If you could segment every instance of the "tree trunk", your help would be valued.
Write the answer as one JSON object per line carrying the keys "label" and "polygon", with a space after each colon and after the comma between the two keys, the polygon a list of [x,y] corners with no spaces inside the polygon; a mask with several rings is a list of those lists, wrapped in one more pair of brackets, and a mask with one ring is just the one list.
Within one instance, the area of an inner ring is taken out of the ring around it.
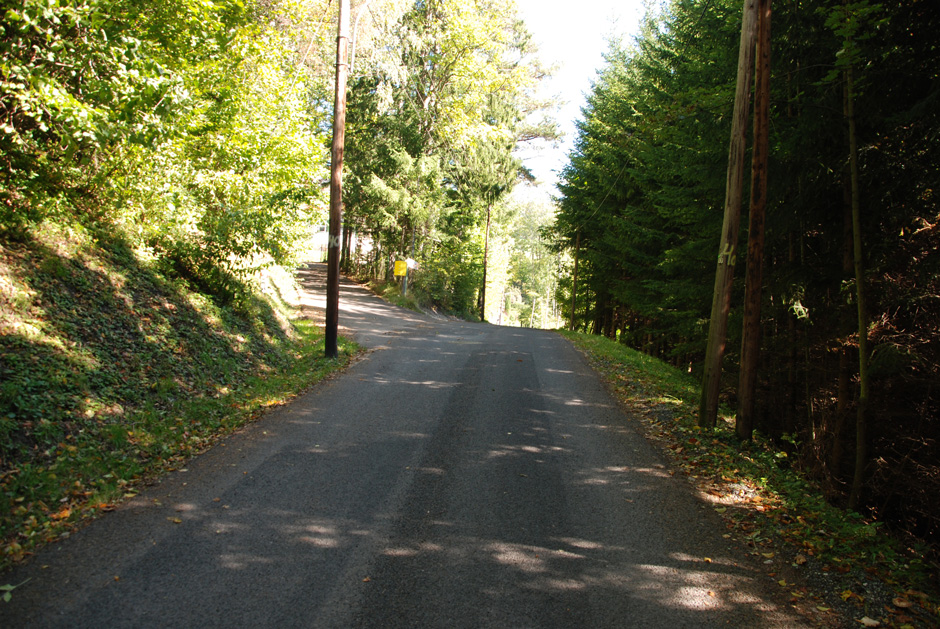
{"label": "tree trunk", "polygon": [[[851,349],[849,341],[845,340],[840,350],[835,418],[831,436],[832,444],[829,460],[830,475],[839,480],[842,467],[843,448],[842,435],[850,407],[851,378],[853,371],[851,364]],[[843,207],[844,211],[843,230],[843,278],[847,280],[853,276],[854,272],[853,250],[854,246],[852,212],[852,189],[850,172],[847,168],[843,175]],[[844,303],[840,315],[840,334],[849,336],[855,317]]]}
{"label": "tree trunk", "polygon": [[761,334],[762,267],[764,252],[764,232],[768,169],[770,73],[770,32],[771,0],[759,0],[754,125],[754,139],[749,220],[745,306],[738,399],[739,403],[736,420],[736,434],[740,439],[749,440],[752,436],[754,421],[754,407],[759,359]]}
{"label": "tree trunk", "polygon": [[578,270],[580,247],[580,228],[578,228],[576,235],[573,280],[571,300],[571,308],[569,329],[573,332],[576,328],[576,298],[577,292]]}
{"label": "tree trunk", "polygon": [[698,422],[699,426],[712,428],[716,425],[720,387],[721,363],[725,348],[738,235],[741,200],[743,192],[744,162],[751,76],[753,69],[754,43],[756,27],[756,0],[744,0],[736,89],[729,154],[723,222],[714,289]]}
{"label": "tree trunk", "polygon": [[608,297],[606,292],[600,292],[595,297],[595,308],[592,329],[592,334],[599,335],[603,335],[604,312],[605,312],[607,305]]}
{"label": "tree trunk", "polygon": [[869,397],[869,385],[868,316],[865,299],[860,211],[858,158],[854,101],[853,69],[850,65],[845,73],[847,94],[846,103],[846,116],[848,120],[852,202],[853,246],[858,319],[859,383],[859,394],[856,421],[856,455],[854,475],[847,508],[854,510],[859,506],[864,477],[864,471],[867,460],[867,416]]}

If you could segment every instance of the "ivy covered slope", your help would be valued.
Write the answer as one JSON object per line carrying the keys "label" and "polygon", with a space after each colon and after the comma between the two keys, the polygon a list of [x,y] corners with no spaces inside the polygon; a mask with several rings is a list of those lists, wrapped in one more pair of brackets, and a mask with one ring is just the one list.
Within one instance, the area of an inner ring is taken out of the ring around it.
{"label": "ivy covered slope", "polygon": [[323,360],[318,331],[287,304],[294,285],[291,274],[311,224],[318,220],[328,141],[324,121],[331,95],[330,49],[335,49],[335,9],[328,0],[241,1],[137,0],[23,0],[4,5],[0,30],[0,422],[0,564],[17,559],[85,516],[110,506],[145,479],[179,462],[275,403],[291,396],[340,364]]}
{"label": "ivy covered slope", "polygon": [[[771,43],[770,145],[761,320],[761,356],[756,374],[756,427],[789,453],[789,461],[839,506],[853,505],[862,516],[940,549],[940,334],[940,213],[937,190],[940,175],[940,48],[936,44],[940,3],[865,0],[838,2],[811,1],[773,4]],[[584,111],[576,144],[560,185],[560,207],[553,230],[557,250],[579,254],[576,303],[571,313],[572,271],[562,278],[559,301],[576,328],[613,338],[701,375],[724,203],[742,6],[738,0],[669,0],[635,42],[614,42]],[[745,207],[723,371],[722,396],[732,409],[737,402],[747,235]],[[859,357],[859,321],[867,318],[868,351]],[[867,317],[858,316],[858,281],[867,296]],[[870,387],[861,387],[860,364],[866,365]],[[860,480],[857,505],[850,488],[855,478]],[[860,256],[854,253],[853,231],[860,235]],[[858,226],[853,226],[853,206],[859,209]]]}
{"label": "ivy covered slope", "polygon": [[[270,268],[251,284],[237,284],[243,292],[238,302],[225,305],[219,298],[196,291],[188,282],[161,268],[159,261],[132,250],[125,238],[100,229],[45,225],[26,242],[0,245],[0,542],[0,565],[18,559],[44,541],[49,541],[85,517],[107,509],[159,473],[180,466],[186,459],[260,414],[266,407],[282,403],[345,363],[325,359],[322,335],[314,321],[304,320],[283,298],[296,294],[292,275],[278,268]],[[355,349],[345,344],[344,357]]]}

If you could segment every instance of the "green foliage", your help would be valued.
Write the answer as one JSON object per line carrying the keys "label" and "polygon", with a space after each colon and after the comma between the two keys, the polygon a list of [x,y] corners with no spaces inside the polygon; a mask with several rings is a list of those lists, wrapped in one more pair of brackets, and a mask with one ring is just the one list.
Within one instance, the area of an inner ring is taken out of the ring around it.
{"label": "green foliage", "polygon": [[235,0],[126,3],[119,0],[86,0],[75,3],[28,0],[4,13],[0,99],[0,161],[3,165],[0,230],[17,235],[44,218],[112,221],[168,257],[168,265],[217,275],[207,282],[222,293],[231,292],[223,276],[238,275],[264,259],[286,264],[312,219],[310,208],[321,196],[310,175],[324,165],[315,95],[326,90],[297,58],[296,44],[305,34],[295,25],[309,5],[286,2],[262,6]]}
{"label": "green foliage", "polygon": [[423,155],[415,159],[402,149],[392,153],[391,158],[392,166],[390,174],[384,179],[373,173],[370,180],[364,187],[363,193],[375,213],[371,220],[382,228],[396,231],[407,227],[414,228],[418,225],[435,224],[444,202],[443,190],[440,185],[441,173],[439,161],[436,156]]}
{"label": "green foliage", "polygon": [[[518,140],[534,136],[533,127],[522,122],[523,111],[531,105],[530,90],[541,73],[533,57],[526,30],[516,18],[514,4],[479,0],[469,3],[444,0],[410,4],[384,34],[389,45],[374,54],[368,75],[352,82],[348,113],[346,215],[347,227],[370,239],[370,269],[383,276],[392,258],[412,257],[420,263],[412,285],[430,303],[445,310],[468,315],[479,309],[478,300],[482,288],[486,217],[521,178],[521,164],[511,155]],[[550,125],[542,124],[538,133],[552,133]]]}
{"label": "green foliage", "polygon": [[[185,106],[186,94],[181,75],[172,70],[159,42],[141,38],[155,31],[173,33],[190,44],[197,58],[223,45],[223,32],[244,24],[248,16],[242,5],[231,4],[224,13],[228,23],[221,23],[214,5],[178,3],[137,3],[101,0],[61,3],[50,0],[25,0],[16,7],[8,8],[3,17],[0,116],[3,121],[0,154],[4,167],[4,196],[2,226],[14,229],[56,210],[54,200],[62,194],[83,192],[112,148],[126,142],[148,143],[160,136],[167,120]],[[165,21],[169,14],[176,18],[171,25]]]}
{"label": "green foliage", "polygon": [[491,232],[491,260],[488,281],[488,293],[487,320],[507,325],[541,328],[554,328],[562,324],[558,319],[558,310],[555,303],[558,279],[562,260],[551,252],[542,233],[543,228],[550,226],[554,218],[554,206],[546,201],[542,202],[525,199],[509,199],[505,211],[498,214]]}

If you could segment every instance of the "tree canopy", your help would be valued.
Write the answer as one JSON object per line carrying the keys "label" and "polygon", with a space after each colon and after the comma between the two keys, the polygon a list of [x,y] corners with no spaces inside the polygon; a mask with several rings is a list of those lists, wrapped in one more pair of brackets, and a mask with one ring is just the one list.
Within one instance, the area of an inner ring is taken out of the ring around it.
{"label": "tree canopy", "polygon": [[[0,227],[7,238],[22,237],[43,220],[105,221],[119,226],[168,270],[194,281],[223,299],[232,299],[239,276],[265,262],[291,263],[314,224],[322,220],[329,154],[333,39],[337,7],[327,0],[125,2],[121,0],[21,0],[4,9],[0,73]],[[373,242],[372,267],[383,274],[392,255],[402,255],[415,239],[427,295],[446,309],[471,312],[481,289],[484,205],[499,201],[521,176],[520,164],[511,155],[519,140],[553,133],[551,125],[528,125],[535,83],[543,74],[513,2],[389,1],[356,4],[357,58],[350,92],[346,208],[347,234],[356,231]]]}
{"label": "tree canopy", "polygon": [[[210,291],[231,297],[233,278],[262,259],[288,263],[296,244],[305,236],[320,192],[317,173],[326,160],[321,138],[328,76],[315,66],[309,53],[328,39],[329,19],[327,1],[248,3],[235,0],[150,2],[26,0],[6,9],[3,20],[0,160],[3,164],[0,225],[13,238],[40,220],[101,220],[115,223],[181,275],[200,278]],[[311,26],[311,14],[321,20]]]}
{"label": "tree canopy", "polygon": [[381,37],[387,46],[373,55],[369,67],[360,69],[351,89],[348,112],[347,161],[349,176],[345,199],[347,231],[370,238],[369,263],[377,275],[389,273],[391,258],[415,257],[421,269],[413,286],[435,304],[451,312],[474,313],[483,288],[486,212],[527,175],[513,153],[519,141],[553,134],[553,125],[528,124],[528,115],[538,108],[531,95],[538,79],[544,76],[524,25],[516,15],[514,2],[432,0],[408,4],[397,21],[389,23]]}

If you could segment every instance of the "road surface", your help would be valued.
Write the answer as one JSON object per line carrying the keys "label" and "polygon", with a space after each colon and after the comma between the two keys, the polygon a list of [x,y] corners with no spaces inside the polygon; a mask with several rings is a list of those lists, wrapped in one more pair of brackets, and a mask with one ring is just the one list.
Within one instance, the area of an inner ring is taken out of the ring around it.
{"label": "road surface", "polygon": [[[42,552],[3,580],[13,584],[29,579],[0,610],[0,627],[275,627],[374,628],[781,627],[799,624],[764,572],[723,535],[723,524],[680,477],[670,476],[664,459],[637,433],[577,351],[563,338],[550,332],[465,323],[416,314],[384,303],[352,283],[342,284],[340,326],[371,350],[347,371],[225,441],[109,515]],[[322,307],[322,266],[303,271],[309,308]]]}

